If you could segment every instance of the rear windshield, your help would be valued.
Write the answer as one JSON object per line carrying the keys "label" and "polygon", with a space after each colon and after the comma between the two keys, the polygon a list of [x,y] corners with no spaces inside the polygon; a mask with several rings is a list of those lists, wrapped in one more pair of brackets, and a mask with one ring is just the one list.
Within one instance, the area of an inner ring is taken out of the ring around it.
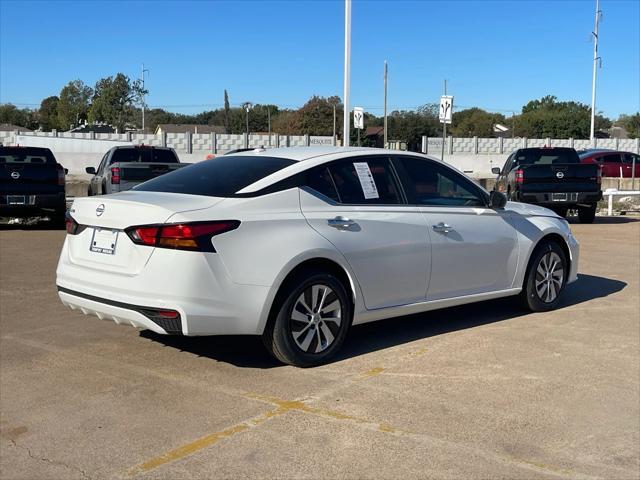
{"label": "rear windshield", "polygon": [[134,187],[135,190],[146,191],[179,193],[218,197],[230,197],[243,188],[259,180],[296,162],[288,159],[273,157],[232,155],[234,156],[221,156],[214,159],[200,162],[156,178]]}
{"label": "rear windshield", "polygon": [[180,163],[174,152],[170,150],[150,148],[119,148],[114,151],[110,163],[142,162],[151,163]]}
{"label": "rear windshield", "polygon": [[49,149],[45,148],[15,147],[0,147],[0,164],[23,164],[27,163],[34,164],[55,164],[56,161],[52,153]]}
{"label": "rear windshield", "polygon": [[535,148],[519,150],[515,158],[515,162],[520,165],[542,165],[574,163],[580,163],[580,160],[575,150],[568,148],[551,148],[547,149]]}

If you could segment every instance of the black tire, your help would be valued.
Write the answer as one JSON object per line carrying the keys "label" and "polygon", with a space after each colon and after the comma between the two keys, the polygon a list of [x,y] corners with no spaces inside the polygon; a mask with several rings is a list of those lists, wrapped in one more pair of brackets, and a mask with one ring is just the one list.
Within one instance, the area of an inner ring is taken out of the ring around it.
{"label": "black tire", "polygon": [[592,205],[588,207],[578,207],[578,216],[581,223],[593,223],[595,219],[596,215],[596,209],[597,209],[596,205]]}
{"label": "black tire", "polygon": [[[565,254],[562,248],[554,241],[544,241],[536,247],[532,254],[526,271],[521,298],[525,307],[534,312],[541,312],[555,309],[559,301],[560,296],[564,288],[569,271]],[[550,269],[555,261],[560,261],[562,274],[558,276],[558,269]],[[547,272],[551,270],[552,274],[542,275],[540,271]],[[553,290],[549,291],[550,286]],[[552,278],[552,280],[544,280]]]}
{"label": "black tire", "polygon": [[[344,285],[332,274],[321,272],[301,272],[285,284],[277,298],[277,303],[272,310],[272,316],[262,336],[263,342],[268,351],[279,360],[284,363],[299,367],[309,367],[323,364],[332,358],[341,347],[345,339],[352,320],[352,303]],[[339,310],[330,310],[324,315],[310,314],[319,308],[322,292],[324,288],[324,301],[322,310],[334,305],[337,300]],[[307,308],[304,307],[309,304],[311,309]],[[316,299],[312,298],[314,292]],[[299,319],[291,318],[295,316]],[[302,348],[306,345],[306,350]]]}

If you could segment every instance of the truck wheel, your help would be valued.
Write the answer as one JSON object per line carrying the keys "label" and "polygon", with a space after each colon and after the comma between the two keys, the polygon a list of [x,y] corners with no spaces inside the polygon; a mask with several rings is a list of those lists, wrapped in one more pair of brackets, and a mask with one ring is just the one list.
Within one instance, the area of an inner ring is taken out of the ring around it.
{"label": "truck wheel", "polygon": [[593,223],[595,219],[596,213],[596,205],[592,205],[588,207],[578,207],[578,216],[581,223]]}
{"label": "truck wheel", "polygon": [[562,249],[555,241],[543,241],[536,248],[532,254],[528,265],[521,294],[521,298],[525,307],[534,312],[540,312],[552,310],[557,306],[560,294],[564,287],[568,272],[566,258]]}
{"label": "truck wheel", "polygon": [[568,208],[566,207],[558,207],[554,209],[555,213],[564,218],[566,218],[568,212]]}
{"label": "truck wheel", "polygon": [[66,203],[65,206],[60,208],[56,209],[54,213],[50,218],[50,225],[55,229],[63,229],[67,227],[65,227],[66,213]]}
{"label": "truck wheel", "polygon": [[275,307],[274,316],[265,329],[263,336],[263,342],[268,351],[284,363],[300,367],[308,367],[327,362],[341,348],[351,323],[352,306],[344,285],[335,277],[329,273],[308,271],[302,272],[284,286],[282,292],[283,299]]}

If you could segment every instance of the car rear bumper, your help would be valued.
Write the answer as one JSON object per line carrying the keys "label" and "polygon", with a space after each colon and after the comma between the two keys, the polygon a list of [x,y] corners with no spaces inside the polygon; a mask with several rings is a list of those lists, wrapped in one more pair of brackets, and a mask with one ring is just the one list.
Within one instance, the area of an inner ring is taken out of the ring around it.
{"label": "car rear bumper", "polygon": [[58,193],[56,194],[30,194],[26,195],[18,194],[4,194],[0,195],[0,216],[16,216],[35,215],[44,212],[64,211],[66,207],[65,193]]}
{"label": "car rear bumper", "polygon": [[[66,241],[57,268],[57,282],[60,300],[67,306],[101,318],[163,334],[206,335],[261,334],[261,320],[269,295],[270,287],[238,284],[231,280],[218,254],[156,249],[140,272],[136,274],[105,271],[98,265],[93,266],[81,265],[71,262]],[[145,309],[164,309],[179,312],[179,326],[168,328],[160,322],[156,322],[144,313]]]}
{"label": "car rear bumper", "polygon": [[590,205],[596,203],[602,199],[602,191],[597,192],[541,192],[533,193],[519,192],[519,201],[526,203],[541,205],[550,208],[554,206]]}

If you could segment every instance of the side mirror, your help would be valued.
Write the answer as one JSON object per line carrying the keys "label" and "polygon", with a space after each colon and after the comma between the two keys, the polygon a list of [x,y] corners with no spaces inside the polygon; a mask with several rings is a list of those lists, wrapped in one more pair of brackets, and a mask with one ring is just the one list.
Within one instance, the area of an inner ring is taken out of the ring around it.
{"label": "side mirror", "polygon": [[96,169],[93,167],[86,167],[85,169],[86,173],[94,175],[96,174]]}
{"label": "side mirror", "polygon": [[507,198],[504,194],[494,190],[490,192],[490,208],[504,208],[507,202]]}
{"label": "side mirror", "polygon": [[498,167],[493,167],[491,170],[492,173],[496,175],[499,175],[501,173],[501,169]]}
{"label": "side mirror", "polygon": [[67,168],[64,168],[65,175],[67,175],[69,171]]}

